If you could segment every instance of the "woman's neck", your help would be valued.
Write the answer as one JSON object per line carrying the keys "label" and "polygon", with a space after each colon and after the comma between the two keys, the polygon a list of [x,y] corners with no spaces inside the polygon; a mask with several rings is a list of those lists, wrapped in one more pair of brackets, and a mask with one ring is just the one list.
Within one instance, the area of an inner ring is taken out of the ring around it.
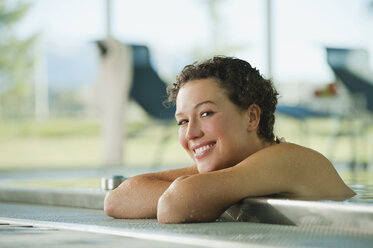
{"label": "woman's neck", "polygon": [[250,150],[250,155],[251,155],[263,149],[271,146],[277,144],[273,139],[273,141],[269,141],[261,138],[256,134],[252,137],[252,146]]}

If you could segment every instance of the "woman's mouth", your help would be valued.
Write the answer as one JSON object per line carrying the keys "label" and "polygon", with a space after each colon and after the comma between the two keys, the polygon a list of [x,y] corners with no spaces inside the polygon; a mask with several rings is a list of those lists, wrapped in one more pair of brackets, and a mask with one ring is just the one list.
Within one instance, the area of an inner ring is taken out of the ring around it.
{"label": "woman's mouth", "polygon": [[198,147],[193,149],[194,155],[196,159],[199,159],[205,156],[212,148],[213,147],[214,147],[216,143],[214,143],[216,142],[204,145]]}

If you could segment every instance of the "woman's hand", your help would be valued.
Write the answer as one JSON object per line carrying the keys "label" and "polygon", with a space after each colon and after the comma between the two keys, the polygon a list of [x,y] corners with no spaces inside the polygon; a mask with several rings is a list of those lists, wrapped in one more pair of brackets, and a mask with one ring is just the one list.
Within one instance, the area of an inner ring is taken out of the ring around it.
{"label": "woman's hand", "polygon": [[117,218],[156,218],[158,199],[171,184],[176,179],[188,175],[192,175],[198,173],[196,166],[193,166],[185,168],[145,174],[132,177],[123,182],[119,187],[107,194],[104,203],[104,210],[107,215]]}
{"label": "woman's hand", "polygon": [[107,215],[116,218],[156,218],[157,204],[159,196],[168,188],[171,183],[170,181],[166,181],[154,179],[140,175],[127,179],[117,188],[106,195],[104,203],[104,210]]}

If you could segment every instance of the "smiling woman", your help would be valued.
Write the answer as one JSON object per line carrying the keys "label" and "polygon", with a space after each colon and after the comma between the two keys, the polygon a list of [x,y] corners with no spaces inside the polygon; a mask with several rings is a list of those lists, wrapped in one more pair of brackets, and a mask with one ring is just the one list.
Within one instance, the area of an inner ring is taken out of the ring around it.
{"label": "smiling woman", "polygon": [[193,166],[180,169],[140,175],[130,178],[106,196],[105,203],[105,212],[110,216],[118,218],[156,218],[162,223],[172,223],[214,221],[229,207],[244,198],[252,196],[261,196],[277,194],[287,197],[349,198],[355,194],[342,180],[330,162],[321,154],[313,150],[275,138],[273,131],[274,117],[278,94],[270,81],[263,78],[258,70],[245,61],[229,57],[215,57],[207,61],[186,66],[177,78],[176,83],[168,90],[169,101],[176,104],[176,112],[175,116],[179,126],[179,142],[195,162]]}
{"label": "smiling woman", "polygon": [[[255,132],[257,128],[259,120],[260,108],[255,104],[251,105],[249,111],[242,111],[233,103],[229,99],[219,86],[216,79],[209,78],[190,81],[190,82],[180,89],[177,100],[177,109],[176,118],[179,125],[179,139],[182,146],[196,162],[197,166],[199,172],[207,172],[230,167],[240,162],[254,152],[252,143],[262,143]],[[270,143],[264,142],[260,146],[268,146]]]}

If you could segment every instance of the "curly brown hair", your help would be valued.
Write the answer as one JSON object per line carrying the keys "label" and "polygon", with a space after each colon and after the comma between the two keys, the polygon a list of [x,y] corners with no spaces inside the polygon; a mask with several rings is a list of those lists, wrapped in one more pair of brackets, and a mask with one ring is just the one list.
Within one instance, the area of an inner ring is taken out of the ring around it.
{"label": "curly brown hair", "polygon": [[271,80],[264,79],[261,75],[258,69],[254,68],[246,61],[233,57],[217,56],[200,63],[196,62],[190,65],[185,66],[176,79],[176,82],[167,89],[169,103],[175,104],[178,93],[181,87],[189,81],[193,80],[211,78],[215,78],[220,85],[226,92],[230,100],[240,109],[245,110],[252,104],[256,104],[260,107],[261,111],[260,121],[258,131],[258,136],[268,141],[273,141],[275,137],[273,131],[275,120],[274,113],[276,109],[278,93],[275,88]]}

